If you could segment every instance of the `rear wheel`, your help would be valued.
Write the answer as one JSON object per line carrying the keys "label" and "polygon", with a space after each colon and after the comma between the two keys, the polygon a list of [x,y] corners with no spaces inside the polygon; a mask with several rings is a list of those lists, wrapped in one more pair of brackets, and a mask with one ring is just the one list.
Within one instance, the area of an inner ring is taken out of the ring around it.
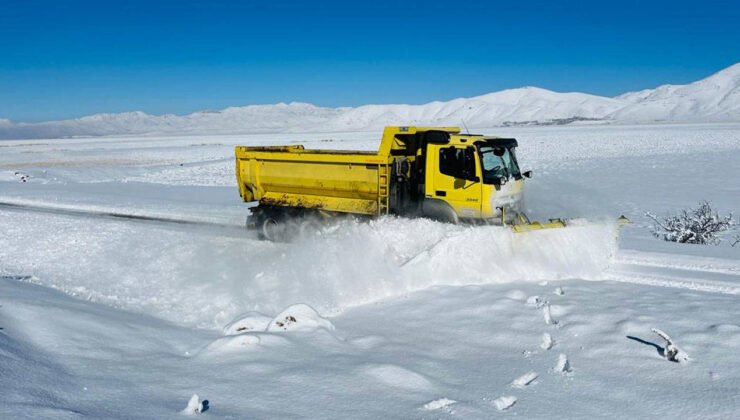
{"label": "rear wheel", "polygon": [[287,227],[285,222],[273,217],[267,216],[262,223],[260,234],[266,239],[275,242],[285,241],[286,239]]}
{"label": "rear wheel", "polygon": [[260,239],[269,240],[275,242],[288,242],[301,237],[309,237],[314,236],[320,232],[322,228],[322,220],[319,214],[314,211],[303,209],[298,209],[275,207],[263,207],[252,210],[252,214],[247,218],[247,228],[256,232]]}
{"label": "rear wheel", "polygon": [[299,233],[301,237],[307,237],[314,236],[321,230],[321,226],[320,222],[310,217],[308,217],[301,221],[299,228]]}

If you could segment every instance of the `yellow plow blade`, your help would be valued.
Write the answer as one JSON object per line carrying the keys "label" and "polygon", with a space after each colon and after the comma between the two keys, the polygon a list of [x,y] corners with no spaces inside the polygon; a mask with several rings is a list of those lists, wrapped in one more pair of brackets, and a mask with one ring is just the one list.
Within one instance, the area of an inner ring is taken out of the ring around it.
{"label": "yellow plow blade", "polygon": [[[537,221],[531,222],[522,214],[519,218],[520,223],[512,225],[511,228],[513,232],[518,233],[540,230],[547,229],[553,229],[566,227],[568,225],[566,220],[558,219],[552,219],[548,222],[543,223]],[[621,226],[632,223],[628,218],[623,215],[617,219],[618,226]]]}
{"label": "yellow plow blade", "polygon": [[559,228],[566,227],[566,222],[562,220],[558,219],[543,223],[537,221],[528,223],[514,225],[510,228],[516,233],[518,233],[537,230]]}

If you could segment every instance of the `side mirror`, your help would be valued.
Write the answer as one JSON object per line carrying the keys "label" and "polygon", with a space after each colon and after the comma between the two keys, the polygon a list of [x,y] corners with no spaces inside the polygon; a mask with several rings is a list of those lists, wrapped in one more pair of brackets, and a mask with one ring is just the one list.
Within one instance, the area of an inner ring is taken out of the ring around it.
{"label": "side mirror", "polygon": [[526,178],[532,178],[533,174],[533,172],[532,170],[528,170],[521,174]]}

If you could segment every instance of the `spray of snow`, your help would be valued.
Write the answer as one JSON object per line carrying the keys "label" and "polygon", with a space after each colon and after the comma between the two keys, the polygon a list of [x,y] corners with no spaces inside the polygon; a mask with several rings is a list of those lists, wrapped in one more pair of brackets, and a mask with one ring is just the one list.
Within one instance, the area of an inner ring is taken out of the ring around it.
{"label": "spray of snow", "polygon": [[503,227],[477,227],[450,225],[419,219],[411,220],[391,217],[369,222],[345,221],[289,243],[273,243],[256,240],[242,231],[227,235],[209,230],[182,230],[135,223],[88,220],[59,216],[29,214],[20,219],[0,221],[0,228],[17,237],[37,237],[53,230],[58,240],[35,243],[33,255],[29,255],[21,242],[5,241],[5,269],[12,272],[33,266],[33,272],[22,272],[33,282],[57,288],[78,297],[152,314],[181,324],[220,329],[251,310],[271,316],[296,303],[305,303],[324,316],[336,314],[346,308],[435,286],[448,285],[493,284],[577,278],[599,280],[616,250],[616,225],[612,223],[575,223],[572,227],[516,234]]}
{"label": "spray of snow", "polygon": [[[292,268],[277,264],[267,269],[259,282],[266,286],[278,282],[287,286],[289,291],[313,303],[320,312],[368,302],[438,285],[488,284],[573,278],[598,279],[616,250],[616,227],[610,223],[586,223],[563,229],[544,230],[518,234],[501,227],[473,227],[446,225],[428,221],[389,218],[369,223],[348,222],[339,227],[288,245],[284,259],[293,261]],[[255,293],[263,294],[259,288],[254,288]]]}

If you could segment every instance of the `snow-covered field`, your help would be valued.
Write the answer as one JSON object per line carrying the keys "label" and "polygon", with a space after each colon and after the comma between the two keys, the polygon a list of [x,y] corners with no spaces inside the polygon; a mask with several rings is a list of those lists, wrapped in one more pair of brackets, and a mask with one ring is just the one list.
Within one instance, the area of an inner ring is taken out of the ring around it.
{"label": "snow-covered field", "polygon": [[[369,223],[344,222],[285,245],[259,241],[242,229],[247,210],[234,185],[233,145],[302,143],[313,148],[376,149],[380,132],[156,137],[125,137],[0,141],[0,418],[178,418],[194,394],[210,403],[202,416],[218,418],[488,418],[514,416],[529,418],[734,418],[740,414],[740,246],[730,247],[732,233],[718,246],[678,245],[651,236],[646,210],[662,215],[708,200],[723,213],[740,210],[740,123],[637,126],[599,126],[479,129],[474,131],[518,137],[520,163],[536,175],[527,185],[527,207],[531,218],[584,217],[590,222],[566,229],[515,235],[501,228],[453,226],[428,221],[388,218]],[[665,342],[650,329],[663,329],[690,358],[688,363],[670,363],[660,355]],[[633,220],[616,244],[614,219],[622,213]]]}

